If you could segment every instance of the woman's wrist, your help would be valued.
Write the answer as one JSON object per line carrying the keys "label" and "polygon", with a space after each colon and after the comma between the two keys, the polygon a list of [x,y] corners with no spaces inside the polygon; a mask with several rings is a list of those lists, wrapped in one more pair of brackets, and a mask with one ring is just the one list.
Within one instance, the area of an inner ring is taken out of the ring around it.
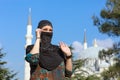
{"label": "woman's wrist", "polygon": [[66,59],[71,59],[72,58],[72,54],[67,56],[66,55]]}
{"label": "woman's wrist", "polygon": [[41,38],[40,37],[36,37],[36,41],[39,42],[41,41]]}
{"label": "woman's wrist", "polygon": [[37,37],[37,39],[40,39],[40,37]]}
{"label": "woman's wrist", "polygon": [[40,37],[36,37],[36,39],[42,39]]}

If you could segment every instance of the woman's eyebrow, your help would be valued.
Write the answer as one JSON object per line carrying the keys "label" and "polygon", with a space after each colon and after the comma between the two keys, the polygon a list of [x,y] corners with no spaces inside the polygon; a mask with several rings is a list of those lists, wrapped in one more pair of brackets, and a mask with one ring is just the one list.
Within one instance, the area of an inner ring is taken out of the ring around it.
{"label": "woman's eyebrow", "polygon": [[45,30],[47,30],[47,28],[42,29]]}

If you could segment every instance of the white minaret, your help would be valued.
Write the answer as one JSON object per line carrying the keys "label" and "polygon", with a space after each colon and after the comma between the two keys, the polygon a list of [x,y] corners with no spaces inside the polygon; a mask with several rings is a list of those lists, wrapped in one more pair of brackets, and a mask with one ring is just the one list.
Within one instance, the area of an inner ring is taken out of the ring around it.
{"label": "white minaret", "polygon": [[[25,48],[29,45],[33,44],[32,43],[32,39],[33,37],[32,32],[32,28],[31,15],[31,8],[29,8],[29,13],[28,20],[27,29],[27,33],[25,37],[26,39],[26,43]],[[25,61],[25,67],[24,80],[30,80],[30,67],[29,63]]]}
{"label": "white minaret", "polygon": [[94,47],[98,47],[96,39],[94,39],[93,45]]}
{"label": "white minaret", "polygon": [[84,31],[84,45],[83,43],[84,50],[87,49],[87,44],[86,33],[86,28]]}

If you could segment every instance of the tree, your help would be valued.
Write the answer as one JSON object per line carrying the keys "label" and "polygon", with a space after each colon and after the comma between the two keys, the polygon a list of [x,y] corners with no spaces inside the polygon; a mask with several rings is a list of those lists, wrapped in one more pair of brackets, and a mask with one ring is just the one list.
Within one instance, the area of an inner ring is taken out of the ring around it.
{"label": "tree", "polygon": [[[119,44],[115,44],[113,48],[108,50],[108,51],[103,50],[99,52],[99,58],[101,59],[105,59],[106,61],[106,57],[111,58],[109,57],[113,55],[113,54],[117,56],[114,58],[114,59],[116,63],[114,65],[110,66],[108,70],[106,70],[100,74],[102,75],[104,80],[108,80],[112,78],[112,79],[116,78],[119,78],[120,74],[120,53],[119,55],[120,49],[120,45]],[[117,79],[117,80],[118,80],[119,79]]]}
{"label": "tree", "polygon": [[[95,80],[93,79],[98,80],[100,80],[100,78],[95,75],[89,75],[89,73],[88,72],[81,69],[81,68],[84,64],[86,60],[87,59],[78,59],[80,60],[73,61],[73,66],[74,76],[70,79],[73,80]],[[86,76],[86,74],[88,75],[90,76]]]}
{"label": "tree", "polygon": [[101,80],[99,76],[98,78],[96,75],[91,75],[87,77],[86,80]]}
{"label": "tree", "polygon": [[120,75],[120,70],[119,66],[120,68],[120,63],[116,63],[118,64],[114,64],[114,65],[109,67],[109,69],[101,73],[101,75],[102,75],[104,80],[109,80],[110,79],[114,80],[114,78],[118,78],[116,79],[118,80],[118,79]]}
{"label": "tree", "polygon": [[101,18],[98,17],[94,15],[92,18],[93,18],[94,24],[96,26],[97,26],[100,32],[105,33],[111,36],[120,36],[120,10],[119,12],[120,8],[120,0],[107,0],[106,5],[106,6],[103,10],[102,9],[100,14]]}
{"label": "tree", "polygon": [[[8,63],[6,61],[2,61],[2,59],[5,55],[6,54],[2,52],[2,47],[0,50],[0,80],[11,80],[15,77],[17,73],[14,73],[14,71],[10,71],[9,69],[4,67],[5,63],[6,64]],[[15,80],[17,80],[16,78]]]}
{"label": "tree", "polygon": [[72,80],[85,80],[85,76],[84,78],[83,73],[88,73],[85,71],[81,70],[82,65],[84,64],[85,60],[80,59],[78,60],[73,61],[73,72],[74,76],[72,76]]}
{"label": "tree", "polygon": [[[107,0],[106,2],[106,6],[105,8],[101,10],[100,17],[98,17],[94,15],[92,18],[93,18],[93,22],[95,26],[97,26],[100,32],[106,34],[108,34],[110,36],[114,36],[119,37],[120,35],[120,0]],[[117,56],[115,60],[116,60],[116,63],[112,66],[110,66],[108,70],[103,72],[101,75],[103,76],[104,80],[110,80],[112,77],[112,79],[115,78],[119,79],[120,77],[119,78],[120,74],[120,66],[119,68],[120,64],[120,56],[119,58],[120,52],[120,42],[116,42],[113,46],[113,48],[112,48],[107,51],[103,50],[104,51],[100,51],[99,58],[103,59],[104,57],[104,60],[107,56],[109,59],[111,55],[113,55]]]}

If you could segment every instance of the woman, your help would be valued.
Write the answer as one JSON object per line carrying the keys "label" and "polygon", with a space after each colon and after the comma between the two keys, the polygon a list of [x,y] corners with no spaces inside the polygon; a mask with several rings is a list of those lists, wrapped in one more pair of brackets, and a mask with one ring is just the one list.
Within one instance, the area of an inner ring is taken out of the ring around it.
{"label": "woman", "polygon": [[25,56],[26,62],[27,60],[30,64],[31,71],[29,72],[31,73],[30,80],[64,80],[66,76],[67,77],[70,78],[72,74],[72,62],[71,58],[72,56],[71,52],[69,48],[65,43],[61,42],[60,41],[59,46],[53,45],[52,46],[51,42],[53,31],[53,27],[50,21],[46,20],[43,20],[39,22],[38,27],[36,30],[36,40],[34,45],[29,45],[26,49],[26,58]]}

